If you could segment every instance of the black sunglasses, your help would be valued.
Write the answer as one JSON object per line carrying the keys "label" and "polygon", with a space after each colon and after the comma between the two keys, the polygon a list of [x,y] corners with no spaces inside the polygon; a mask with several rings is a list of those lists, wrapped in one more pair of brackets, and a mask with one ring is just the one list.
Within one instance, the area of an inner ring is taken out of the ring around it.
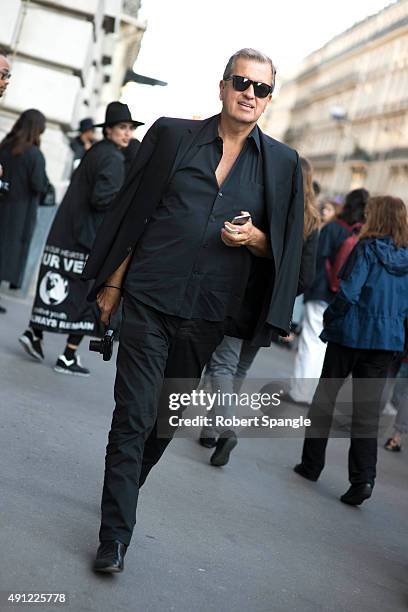
{"label": "black sunglasses", "polygon": [[247,90],[252,84],[254,89],[254,93],[257,98],[264,98],[271,94],[273,90],[272,86],[262,82],[256,82],[252,80],[242,76],[237,75],[233,75],[223,80],[227,81],[232,79],[232,85],[235,91],[241,92]]}

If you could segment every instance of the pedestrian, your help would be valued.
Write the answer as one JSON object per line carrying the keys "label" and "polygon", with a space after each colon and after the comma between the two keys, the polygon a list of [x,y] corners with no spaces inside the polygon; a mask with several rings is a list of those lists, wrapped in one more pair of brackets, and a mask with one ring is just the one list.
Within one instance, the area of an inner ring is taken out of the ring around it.
{"label": "pedestrian", "polygon": [[[273,61],[254,49],[242,49],[230,58],[220,84],[221,114],[202,121],[161,118],[148,131],[115,206],[105,218],[84,272],[86,278],[97,278],[90,299],[96,298],[105,323],[117,308],[123,291],[124,298],[115,387],[116,404],[107,448],[99,548],[94,566],[95,571],[114,572],[123,570],[123,558],[134,528],[138,493],[150,470],[159,460],[175,430],[169,427],[169,389],[177,388],[189,394],[196,388],[203,368],[225,333],[242,335],[269,346],[272,330],[287,334],[298,282],[303,230],[303,197],[300,165],[296,152],[262,133],[256,124],[271,98],[275,80]],[[243,225],[234,225],[231,221],[238,216],[248,219]]]}
{"label": "pedestrian", "polygon": [[124,157],[122,151],[127,147],[135,127],[141,123],[134,121],[127,106],[119,102],[111,102],[106,109],[105,122],[94,127],[103,127],[104,138],[87,152],[73,176],[65,196],[58,210],[47,239],[41,261],[36,293],[28,328],[19,339],[26,352],[38,361],[44,360],[43,331],[69,334],[64,352],[58,357],[54,370],[59,373],[88,376],[90,371],[83,366],[77,353],[77,348],[85,335],[99,335],[100,331],[96,309],[85,300],[90,287],[81,280],[81,274],[94,241],[97,229],[122,185],[124,178]]}
{"label": "pedestrian", "polygon": [[351,374],[353,378],[353,405],[349,454],[349,474],[350,488],[341,498],[342,502],[351,505],[359,505],[371,496],[376,476],[378,422],[387,372],[395,353],[403,351],[405,340],[405,321],[408,315],[408,222],[406,206],[401,199],[388,196],[370,198],[367,207],[367,218],[359,240],[343,272],[340,290],[324,314],[324,329],[320,338],[328,344],[320,380],[308,414],[311,424],[306,431],[301,463],[294,468],[298,474],[314,482],[318,479],[325,463],[325,452],[337,396],[346,378]]}
{"label": "pedestrian", "polygon": [[70,146],[73,152],[72,170],[74,171],[79,165],[83,157],[96,141],[94,136],[95,132],[94,122],[91,117],[86,117],[80,121],[78,129],[78,135],[70,141]]}
{"label": "pedestrian", "polygon": [[[8,59],[6,50],[0,47],[0,98],[4,95],[6,91],[10,81],[11,76],[10,67],[11,67]],[[0,314],[5,314],[7,311],[5,307],[0,303]],[[6,189],[4,189],[2,185],[0,192],[0,198],[2,193],[9,191],[6,184]],[[3,170],[0,165],[0,180],[2,180]]]}
{"label": "pedestrian", "polygon": [[351,191],[347,194],[343,210],[334,221],[324,225],[320,233],[317,254],[315,279],[312,284],[304,293],[304,313],[297,351],[295,358],[294,373],[288,392],[284,396],[286,401],[303,405],[310,405],[321,373],[326,347],[319,337],[323,327],[323,313],[336,294],[332,289],[329,280],[328,265],[334,265],[343,243],[351,236],[356,236],[360,230],[364,219],[364,212],[368,196],[368,191],[362,188]]}
{"label": "pedestrian", "polygon": [[0,98],[5,94],[11,78],[11,73],[10,71],[11,67],[6,50],[0,47]]}
{"label": "pedestrian", "polygon": [[385,449],[392,452],[400,452],[402,449],[402,437],[408,433],[408,355],[406,350],[400,358],[400,364],[397,375],[391,401],[397,412],[393,428],[393,435],[388,439],[384,445]]}
{"label": "pedestrian", "polygon": [[45,160],[40,148],[41,136],[45,129],[45,117],[41,112],[35,109],[30,109],[23,112],[16,121],[11,130],[4,138],[0,144],[0,163],[2,167],[2,181],[8,185],[7,191],[2,193],[0,199],[0,281],[8,281],[11,289],[18,289],[22,286],[29,250],[37,219],[37,212],[41,195],[47,191],[48,183],[45,166]]}
{"label": "pedestrian", "polygon": [[326,224],[334,220],[337,214],[337,206],[335,200],[325,199],[321,206],[321,220],[322,224]]}
{"label": "pedestrian", "polygon": [[[254,346],[248,341],[226,335],[221,343],[214,352],[205,370],[204,385],[210,387],[213,393],[220,391],[224,399],[230,397],[231,401],[225,400],[221,403],[215,403],[208,415],[215,422],[217,416],[230,417],[236,412],[235,394],[239,392],[249,369],[259,351],[259,347]],[[300,157],[303,180],[304,204],[304,216],[303,247],[297,294],[301,295],[307,287],[311,285],[314,279],[320,220],[316,202],[316,192],[313,177],[312,165],[306,158]],[[229,461],[230,453],[236,445],[236,438],[230,437],[228,445],[222,445],[222,453],[217,447],[217,441],[227,428],[223,425],[212,427],[203,427],[199,439],[199,443],[206,448],[216,448],[210,460],[210,464],[218,467],[226,465]]]}

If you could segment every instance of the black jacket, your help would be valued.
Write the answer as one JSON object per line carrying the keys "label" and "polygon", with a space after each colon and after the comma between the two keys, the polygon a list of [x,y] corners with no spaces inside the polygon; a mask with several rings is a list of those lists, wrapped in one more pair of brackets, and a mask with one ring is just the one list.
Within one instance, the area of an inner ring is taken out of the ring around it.
{"label": "black jacket", "polygon": [[77,137],[71,140],[70,143],[70,147],[73,152],[73,161],[80,160],[82,159],[86,152],[86,150],[84,144],[78,135]]}
{"label": "black jacket", "polygon": [[[252,340],[254,344],[268,346],[273,329],[284,336],[289,332],[290,319],[298,285],[302,243],[304,207],[302,177],[298,154],[292,149],[261,133],[265,203],[270,231],[272,259],[254,257],[253,268],[242,311],[229,332]],[[133,250],[155,208],[159,203],[168,183],[186,153],[193,145],[201,129],[209,120],[199,121],[165,118],[160,118],[150,129],[143,140],[134,163],[115,202],[109,210],[99,231],[83,274],[84,279],[96,279],[88,300],[94,300],[103,283]]]}
{"label": "black jacket", "polygon": [[98,228],[108,208],[124,182],[124,155],[111,140],[105,139],[94,145],[84,156],[80,164],[74,173],[67,191],[59,208],[49,237],[52,241],[54,231],[59,236],[65,233],[71,249],[76,246],[90,250]]}
{"label": "black jacket", "polygon": [[10,189],[9,193],[0,197],[0,281],[8,281],[17,287],[22,285],[30,245],[37,219],[37,211],[40,199],[40,195],[46,192],[48,184],[45,168],[45,159],[38,146],[32,145],[22,153],[17,155],[12,155],[10,148],[6,147],[0,150],[0,162],[3,167],[3,173],[2,180],[10,182]]}

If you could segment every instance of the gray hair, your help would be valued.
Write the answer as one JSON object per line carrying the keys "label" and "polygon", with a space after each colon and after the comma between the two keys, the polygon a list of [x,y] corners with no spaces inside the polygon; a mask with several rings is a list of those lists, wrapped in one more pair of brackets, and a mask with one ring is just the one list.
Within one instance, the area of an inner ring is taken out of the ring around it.
{"label": "gray hair", "polygon": [[270,57],[252,48],[243,48],[238,51],[231,56],[225,68],[223,75],[223,80],[228,80],[232,76],[236,60],[240,58],[253,61],[264,64],[268,64],[270,66],[272,75],[272,90],[274,89],[275,83],[276,69]]}

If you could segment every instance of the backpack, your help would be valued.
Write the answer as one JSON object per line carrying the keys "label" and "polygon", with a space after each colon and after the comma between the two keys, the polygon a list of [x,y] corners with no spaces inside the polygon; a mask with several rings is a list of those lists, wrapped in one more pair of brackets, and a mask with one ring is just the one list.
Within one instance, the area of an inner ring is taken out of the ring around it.
{"label": "backpack", "polygon": [[347,230],[349,235],[341,244],[335,256],[334,263],[332,264],[328,256],[325,263],[327,278],[329,287],[332,292],[336,293],[339,291],[341,279],[338,276],[351,253],[359,240],[359,234],[363,223],[356,223],[351,226],[340,220],[336,221]]}

